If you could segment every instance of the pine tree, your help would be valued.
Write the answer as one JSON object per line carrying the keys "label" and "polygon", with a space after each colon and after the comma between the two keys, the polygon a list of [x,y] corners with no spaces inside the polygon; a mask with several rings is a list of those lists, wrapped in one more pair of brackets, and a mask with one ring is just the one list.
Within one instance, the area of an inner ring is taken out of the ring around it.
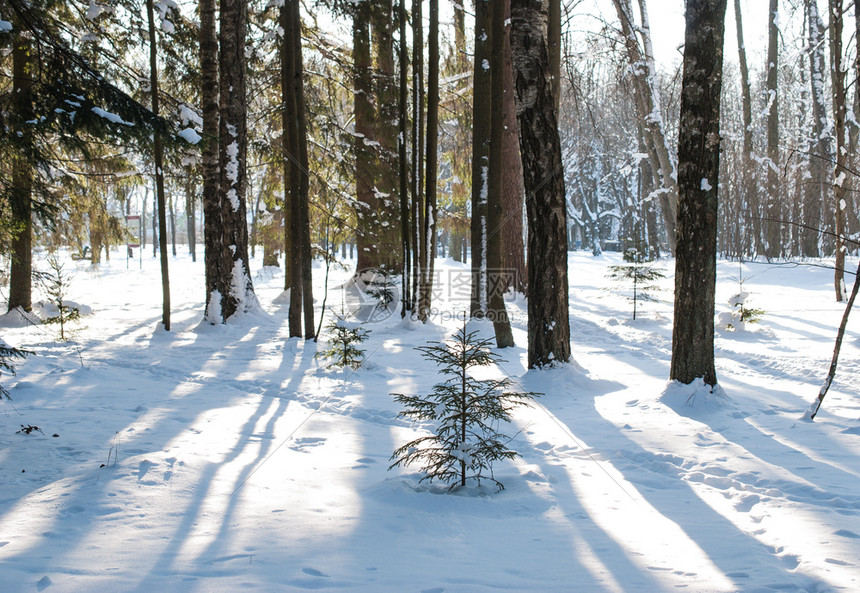
{"label": "pine tree", "polygon": [[394,462],[389,469],[419,463],[424,474],[420,481],[451,483],[450,489],[466,486],[467,480],[490,480],[501,490],[504,485],[494,478],[493,462],[503,459],[512,459],[519,454],[508,446],[513,438],[498,431],[500,423],[510,422],[512,410],[517,406],[526,404],[539,394],[528,392],[521,393],[504,391],[512,384],[508,379],[476,379],[470,375],[471,369],[500,362],[499,357],[489,350],[491,340],[478,338],[476,331],[467,332],[465,313],[463,326],[448,343],[431,343],[427,346],[417,348],[425,359],[436,364],[447,378],[444,382],[436,384],[428,396],[394,394],[395,400],[406,407],[398,416],[418,421],[429,421],[436,424],[435,433],[414,439],[395,450],[391,458]]}
{"label": "pine tree", "polygon": [[331,336],[328,341],[329,347],[316,353],[314,357],[332,359],[331,366],[343,368],[348,366],[354,369],[358,368],[364,360],[364,350],[357,347],[356,344],[360,344],[368,337],[370,330],[365,330],[359,322],[351,322],[342,316],[338,316],[327,325],[328,332]]}
{"label": "pine tree", "polygon": [[608,277],[617,281],[632,282],[632,295],[630,299],[633,304],[633,319],[636,320],[638,304],[642,301],[651,301],[655,300],[651,292],[660,288],[655,282],[666,277],[662,271],[654,267],[653,262],[644,261],[643,254],[635,248],[630,248],[624,253],[625,264],[610,266]]}

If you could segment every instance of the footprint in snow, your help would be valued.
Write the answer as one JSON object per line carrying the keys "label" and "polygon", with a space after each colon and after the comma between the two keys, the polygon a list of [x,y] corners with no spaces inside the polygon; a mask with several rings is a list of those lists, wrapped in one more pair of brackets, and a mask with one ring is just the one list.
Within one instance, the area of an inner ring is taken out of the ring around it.
{"label": "footprint in snow", "polygon": [[307,567],[303,567],[301,570],[306,574],[312,576],[325,578],[329,576],[324,573],[316,569]]}

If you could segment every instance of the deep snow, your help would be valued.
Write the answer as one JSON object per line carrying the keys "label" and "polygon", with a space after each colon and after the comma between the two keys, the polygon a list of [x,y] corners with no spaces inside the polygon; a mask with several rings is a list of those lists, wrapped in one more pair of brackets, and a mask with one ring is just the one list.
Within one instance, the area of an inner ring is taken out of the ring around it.
{"label": "deep snow", "polygon": [[[311,342],[287,338],[282,275],[254,264],[255,286],[264,311],[219,327],[203,324],[203,266],[184,257],[170,259],[174,331],[158,329],[161,312],[158,262],[147,255],[128,269],[118,254],[97,269],[68,259],[67,270],[76,270],[68,298],[93,307],[67,343],[54,342],[55,328],[0,320],[0,338],[38,354],[17,365],[18,376],[1,378],[14,400],[0,404],[0,591],[130,591],[151,592],[334,590],[431,593],[506,591],[561,592],[860,591],[860,356],[860,311],[850,320],[836,379],[815,423],[800,420],[826,375],[843,307],[832,300],[832,272],[812,266],[743,264],[748,304],[767,311],[758,327],[717,334],[716,351],[721,390],[713,394],[667,383],[671,344],[671,261],[660,262],[667,274],[658,302],[643,304],[634,323],[631,303],[604,275],[619,257],[575,253],[570,256],[572,365],[538,372],[525,372],[526,306],[521,298],[508,302],[518,348],[503,350],[500,369],[525,389],[545,394],[532,406],[515,412],[519,459],[494,468],[506,490],[473,487],[446,495],[444,487],[421,484],[415,468],[387,470],[392,450],[425,429],[399,419],[391,392],[426,392],[439,377],[413,348],[452,334],[463,307],[463,265],[440,259],[439,314],[427,326],[392,317],[368,324],[367,361],[357,372],[327,369]],[[729,311],[728,298],[739,292],[737,263],[719,263],[718,312]],[[338,310],[344,298],[337,289],[349,272],[335,271],[328,303]],[[39,426],[40,432],[16,433],[23,426]],[[490,324],[470,323],[490,336]]]}

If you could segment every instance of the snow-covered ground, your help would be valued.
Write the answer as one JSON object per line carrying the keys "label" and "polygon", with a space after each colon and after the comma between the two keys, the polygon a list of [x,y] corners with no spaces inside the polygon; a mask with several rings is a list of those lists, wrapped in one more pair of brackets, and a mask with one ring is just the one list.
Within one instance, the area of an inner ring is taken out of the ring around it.
{"label": "snow-covered ground", "polygon": [[[255,269],[255,285],[264,311],[223,326],[202,325],[203,267],[186,257],[170,259],[174,331],[160,330],[161,293],[157,260],[144,256],[142,271],[117,256],[97,270],[69,259],[66,270],[75,270],[69,297],[94,311],[73,327],[73,342],[56,342],[56,326],[20,326],[8,317],[0,321],[0,338],[37,354],[18,364],[18,376],[1,378],[13,399],[0,405],[0,591],[278,592],[310,589],[397,593],[522,592],[803,591],[860,591],[860,311],[850,320],[836,380],[815,423],[801,419],[826,376],[843,307],[834,302],[831,271],[811,266],[742,265],[749,305],[766,310],[760,324],[745,332],[720,332],[716,342],[718,375],[726,395],[706,396],[667,382],[671,344],[671,261],[660,262],[667,274],[658,302],[644,304],[633,322],[631,303],[604,278],[609,265],[620,263],[615,253],[596,258],[581,251],[570,256],[572,348],[576,363],[552,370],[525,372],[526,313],[523,299],[508,302],[518,348],[500,351],[506,361],[491,372],[507,374],[525,389],[544,393],[533,406],[516,411],[513,446],[522,457],[494,468],[505,491],[473,487],[454,493],[420,482],[416,468],[388,470],[393,450],[425,429],[399,419],[391,393],[426,392],[440,378],[413,348],[451,335],[463,308],[462,264],[440,259],[439,314],[427,325],[401,321],[399,315],[367,324],[366,363],[355,372],[327,369],[314,355],[316,344],[288,338],[281,274]],[[738,263],[722,262],[717,296],[721,313],[738,290]],[[339,309],[346,270],[333,274],[328,303]],[[316,298],[321,301],[323,270],[316,268]],[[492,333],[488,323],[472,323],[484,336]]]}

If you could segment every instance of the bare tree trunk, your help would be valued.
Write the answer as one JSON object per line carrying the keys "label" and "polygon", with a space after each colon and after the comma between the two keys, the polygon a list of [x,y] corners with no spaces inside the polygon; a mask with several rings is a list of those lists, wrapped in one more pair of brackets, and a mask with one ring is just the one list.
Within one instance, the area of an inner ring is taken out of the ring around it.
{"label": "bare tree trunk", "polygon": [[714,361],[714,320],[720,139],[720,96],[722,81],[723,43],[726,0],[688,0],[686,6],[686,27],[681,99],[678,160],[680,198],[679,207],[671,379],[688,384],[699,378],[712,387],[717,383]]}
{"label": "bare tree trunk", "polygon": [[561,55],[562,51],[561,38],[561,26],[562,14],[561,0],[549,0],[548,15],[548,38],[549,68],[552,79],[552,92],[554,100],[554,106],[556,114],[559,114],[561,91]]}
{"label": "bare tree trunk", "polygon": [[425,214],[423,230],[424,255],[423,274],[419,304],[419,319],[425,322],[429,319],[434,279],[434,268],[436,252],[436,192],[438,157],[437,153],[438,139],[439,83],[439,13],[438,0],[430,0],[429,7],[428,54],[428,90],[426,156],[426,171]]}
{"label": "bare tree trunk", "polygon": [[513,86],[505,88],[505,42],[508,37],[506,22],[509,12],[510,0],[496,0],[492,10],[492,18],[491,87],[492,91],[490,144],[488,186],[487,280],[488,292],[488,315],[493,323],[497,348],[514,347],[514,341],[504,302],[504,292],[507,288],[502,267],[502,228],[505,223],[503,216],[502,194],[512,188],[503,187],[504,146],[505,138],[505,94],[512,95]]}
{"label": "bare tree trunk", "polygon": [[[164,186],[163,163],[163,150],[161,136],[161,131],[156,123],[154,131],[154,157],[156,192],[158,206],[159,240],[163,304],[162,320],[165,330],[170,331],[170,298],[167,243],[166,200]],[[153,0],[147,0],[147,9],[149,32],[150,85],[152,96],[152,112],[157,118],[159,114],[159,93],[157,63],[157,52]],[[174,235],[174,255],[175,253],[175,233]]]}
{"label": "bare tree trunk", "polygon": [[355,6],[353,16],[353,68],[355,129],[356,175],[355,179],[357,207],[356,211],[357,227],[356,239],[358,251],[357,272],[369,268],[376,267],[379,260],[377,239],[374,233],[375,226],[373,220],[380,208],[374,189],[374,158],[372,146],[374,130],[374,111],[372,102],[373,92],[369,4],[365,2]]}
{"label": "bare tree trunk", "polygon": [[425,126],[424,83],[424,63],[423,59],[424,49],[422,6],[422,0],[413,0],[412,20],[413,40],[413,126],[412,149],[413,159],[412,196],[411,205],[412,215],[410,223],[413,248],[412,295],[413,307],[420,307],[421,273],[425,245],[422,240],[422,233],[424,217],[423,197],[424,187],[424,148]]}
{"label": "bare tree trunk", "polygon": [[767,189],[765,219],[766,239],[765,254],[770,259],[779,258],[782,253],[781,232],[783,223],[782,206],[780,198],[779,169],[780,150],[779,146],[778,77],[778,35],[778,0],[770,0],[768,27],[768,62],[766,86],[768,105],[767,128],[767,155],[768,159],[767,180]]}
{"label": "bare tree trunk", "polygon": [[549,66],[547,30],[548,4],[546,0],[511,0],[511,42],[516,94],[520,144],[523,163],[525,192],[527,196],[529,293],[528,308],[528,368],[540,367],[570,360],[570,338],[567,263],[567,214],[560,141]]}
{"label": "bare tree trunk", "polygon": [[[520,155],[517,125],[510,37],[510,24],[504,27],[504,63],[502,67],[503,77],[504,116],[502,158],[502,177],[501,190],[502,200],[501,245],[502,253],[501,264],[505,271],[502,278],[504,291],[511,287],[525,295],[527,291],[527,271],[523,233],[523,205],[524,194],[522,160]],[[558,83],[561,73],[553,70],[552,58],[550,67],[554,83],[553,90],[557,114],[558,110]],[[495,5],[505,7],[505,22],[510,23],[510,0],[503,0]],[[551,0],[550,5],[554,3],[559,0]],[[493,97],[499,97],[494,90]],[[550,22],[552,22],[552,12],[550,12]]]}
{"label": "bare tree trunk", "polygon": [[472,187],[471,204],[472,208],[471,225],[471,258],[472,280],[470,316],[484,316],[487,306],[487,272],[486,249],[488,227],[487,220],[487,209],[490,137],[490,112],[487,107],[492,101],[491,73],[490,69],[492,28],[491,23],[492,5],[489,0],[475,0],[475,42],[473,88]]}
{"label": "bare tree trunk", "polygon": [[313,257],[310,234],[309,203],[309,168],[307,123],[303,80],[304,76],[301,37],[301,21],[299,0],[291,0],[292,14],[292,34],[294,65],[293,91],[296,107],[299,189],[299,235],[301,259],[302,295],[305,339],[316,339],[316,331],[314,322],[312,264]]}
{"label": "bare tree trunk", "polygon": [[202,194],[204,225],[204,253],[206,284],[206,308],[204,317],[210,324],[223,323],[224,319],[221,309],[222,289],[222,251],[219,164],[219,118],[218,47],[216,27],[216,0],[200,0],[200,40],[201,92],[204,145],[202,155]]}
{"label": "bare tree trunk", "polygon": [[186,202],[186,229],[189,252],[192,258],[192,262],[196,262],[196,184],[193,177],[190,174],[185,184]]}
{"label": "bare tree trunk", "polygon": [[247,0],[221,0],[219,45],[220,49],[220,118],[219,137],[220,198],[222,245],[222,292],[221,311],[224,321],[238,312],[246,312],[257,306],[249,268],[248,245],[248,232],[246,220],[246,201],[247,179],[246,175],[247,133],[246,62],[245,56],[247,19]]}
{"label": "bare tree trunk", "polygon": [[17,133],[13,134],[13,138],[18,144],[12,163],[12,184],[9,201],[11,221],[15,228],[11,244],[11,252],[8,311],[20,307],[27,312],[32,309],[32,239],[33,235],[32,214],[33,207],[32,196],[33,175],[29,153],[32,148],[25,122],[33,119],[33,108],[31,95],[33,62],[31,52],[31,42],[17,25],[12,52],[13,68],[13,85],[14,127]]}
{"label": "bare tree trunk", "polygon": [[743,116],[743,146],[742,165],[741,212],[746,212],[750,219],[743,222],[744,228],[753,228],[754,254],[762,251],[761,217],[753,163],[753,141],[751,95],[748,66],[743,31],[742,13],[739,0],[734,0],[738,53],[741,78],[741,93]]}
{"label": "bare tree trunk", "polygon": [[399,49],[399,87],[398,106],[399,138],[398,142],[401,238],[401,255],[403,262],[403,267],[401,285],[401,297],[402,303],[401,314],[404,318],[407,311],[412,311],[411,286],[410,280],[411,268],[409,192],[408,162],[407,149],[408,127],[408,52],[406,32],[407,15],[406,0],[400,0],[398,4],[398,20],[400,44]]}
{"label": "bare tree trunk", "polygon": [[281,48],[281,93],[283,106],[282,117],[282,148],[284,155],[284,171],[285,197],[288,201],[284,209],[289,211],[289,227],[285,226],[285,258],[288,262],[290,299],[288,313],[289,337],[302,337],[302,302],[303,286],[302,265],[301,188],[298,140],[297,100],[293,83],[296,76],[293,35],[297,25],[293,20],[293,11],[290,2],[284,2],[280,15],[280,25],[284,31]]}
{"label": "bare tree trunk", "polygon": [[836,163],[833,182],[835,213],[835,234],[836,244],[834,286],[837,302],[845,299],[844,274],[846,244],[845,243],[846,199],[845,184],[848,172],[848,160],[845,131],[846,109],[845,74],[842,63],[843,0],[829,0],[830,24],[831,68],[834,121],[834,130],[836,138]]}
{"label": "bare tree trunk", "polygon": [[819,257],[820,230],[822,222],[822,208],[825,201],[824,192],[830,155],[829,122],[828,123],[825,87],[825,29],[815,0],[805,0],[806,17],[808,30],[812,116],[810,167],[810,178],[804,196],[802,223],[802,255],[809,257]]}

